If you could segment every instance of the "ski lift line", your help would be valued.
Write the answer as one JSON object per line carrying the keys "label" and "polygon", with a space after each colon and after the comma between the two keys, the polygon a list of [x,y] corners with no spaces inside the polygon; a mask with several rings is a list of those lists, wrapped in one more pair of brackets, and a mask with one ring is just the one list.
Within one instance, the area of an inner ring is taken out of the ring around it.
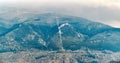
{"label": "ski lift line", "polygon": [[59,36],[59,38],[61,47],[60,47],[62,51],[64,50],[62,42],[62,34],[61,36],[62,32],[61,29],[59,25],[60,24],[57,16],[56,19],[56,20],[58,28],[59,32],[58,30]]}

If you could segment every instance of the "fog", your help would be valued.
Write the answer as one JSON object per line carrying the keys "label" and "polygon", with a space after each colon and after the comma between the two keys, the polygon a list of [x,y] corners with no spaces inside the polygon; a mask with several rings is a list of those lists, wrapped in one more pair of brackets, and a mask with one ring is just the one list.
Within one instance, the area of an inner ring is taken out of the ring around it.
{"label": "fog", "polygon": [[120,0],[0,0],[0,8],[3,9],[4,9],[4,11],[0,11],[0,13],[4,12],[4,13],[12,9],[15,9],[13,10],[21,12],[21,10],[25,12],[32,13],[57,13],[69,15],[82,17],[91,20],[103,23],[110,25],[114,27],[120,27],[120,17],[119,19],[120,13]]}

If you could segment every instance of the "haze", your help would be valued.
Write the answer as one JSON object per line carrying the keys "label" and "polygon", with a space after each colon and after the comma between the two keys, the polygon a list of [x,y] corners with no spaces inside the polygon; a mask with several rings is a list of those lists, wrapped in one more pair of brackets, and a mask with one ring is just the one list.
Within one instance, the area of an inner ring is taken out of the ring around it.
{"label": "haze", "polygon": [[[70,15],[77,16],[89,19],[95,21],[107,24],[114,27],[120,27],[120,17],[119,19],[120,13],[120,0],[0,0],[0,8],[6,8],[11,7],[9,8],[25,9],[25,13],[26,12],[41,13],[48,12],[58,13]],[[0,11],[1,14],[4,11]],[[17,11],[19,11],[18,9]]]}

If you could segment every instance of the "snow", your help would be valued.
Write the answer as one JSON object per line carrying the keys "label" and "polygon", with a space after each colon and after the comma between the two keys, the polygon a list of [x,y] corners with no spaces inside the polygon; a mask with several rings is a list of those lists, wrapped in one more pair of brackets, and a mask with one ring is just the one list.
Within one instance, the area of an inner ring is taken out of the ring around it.
{"label": "snow", "polygon": [[[88,44],[93,47],[97,44],[99,44],[99,43],[105,46],[110,44],[114,45],[113,47],[120,46],[115,44],[119,44],[120,38],[120,33],[119,31],[117,32],[112,31],[111,33],[108,31],[101,33],[97,32],[97,34],[93,36],[88,38],[89,39],[84,38],[87,36],[88,37],[87,33],[85,33],[85,36],[81,31],[81,30],[88,29],[90,31],[95,30],[93,29],[96,25],[97,27],[97,30],[103,26],[104,27],[102,24],[98,25],[98,27],[97,24],[88,26],[88,28],[87,28],[83,28],[86,27],[87,23],[85,22],[83,23],[79,22],[77,23],[81,23],[81,24],[79,24],[81,27],[81,28],[80,31],[76,31],[77,28],[74,27],[77,25],[74,25],[68,22],[62,22],[59,20],[57,19],[60,17],[56,17],[56,19],[56,20],[53,19],[55,18],[53,15],[52,18],[48,15],[47,18],[45,17],[47,15],[44,16],[44,18],[42,17],[43,21],[49,20],[46,22],[54,21],[56,22],[55,23],[51,22],[50,25],[46,24],[44,24],[48,26],[52,25],[53,25],[53,27],[57,25],[58,32],[57,32],[52,35],[57,35],[53,37],[58,37],[54,39],[54,38],[50,36],[50,40],[52,40],[56,42],[56,43],[59,42],[57,45],[61,47],[61,51],[59,52],[60,51],[55,52],[57,51],[36,50],[20,51],[15,52],[17,53],[9,52],[0,53],[0,63],[2,62],[3,63],[64,63],[62,62],[69,63],[80,63],[77,61],[82,61],[86,63],[91,63],[89,62],[95,61],[99,63],[109,63],[111,61],[119,61],[120,59],[120,52],[115,52],[109,51],[105,49],[105,51],[91,50],[89,48],[87,49],[83,49],[81,48],[80,50],[78,49],[74,51],[68,51],[63,48],[63,39],[67,39],[68,41],[73,42],[78,45],[73,45],[69,44],[72,46],[79,46],[82,44],[79,42],[83,42],[81,43],[84,44],[85,41],[83,40],[88,40],[89,43]],[[42,22],[35,22],[35,24],[33,20],[31,17],[31,22],[23,23],[26,25],[28,25],[28,27],[25,27],[27,28],[31,31],[28,32],[27,30],[27,32],[19,28],[12,31],[4,36],[0,38],[1,41],[0,46],[0,51],[6,49],[13,49],[11,50],[19,49],[17,50],[22,49],[19,47],[23,47],[19,44],[29,41],[33,42],[37,42],[37,44],[41,44],[47,47],[48,42],[45,42],[45,39],[41,38],[46,34],[41,35],[41,33],[45,31],[43,31],[40,33],[37,32],[42,30],[39,30],[35,31],[31,25],[30,27],[29,24],[31,24],[35,26],[40,26]],[[67,37],[62,36],[63,34],[63,28],[67,26],[69,26],[72,32],[75,32],[72,34],[76,36],[75,37],[71,35]],[[23,36],[17,37],[19,32],[19,31],[26,32],[27,33]],[[15,38],[19,38],[23,39],[21,40],[22,42],[15,40]],[[21,18],[19,19],[22,21],[25,19]],[[19,27],[25,28],[21,25]],[[15,21],[19,18],[17,18],[13,20],[15,20]],[[80,25],[85,23],[86,25],[84,25]],[[38,37],[37,38],[37,39],[34,38]],[[47,36],[46,40],[48,38]],[[67,45],[69,45],[68,42]],[[40,14],[40,16],[39,19],[41,16]],[[85,47],[86,46],[82,45]],[[75,21],[77,21],[76,19]],[[52,26],[51,27],[52,30]],[[18,31],[16,30],[20,30]],[[86,32],[88,32],[87,30]],[[29,45],[28,43],[27,45]],[[62,21],[62,18],[61,19]]]}
{"label": "snow", "polygon": [[39,38],[38,42],[43,45],[46,46],[46,43],[43,39]]}
{"label": "snow", "polygon": [[65,26],[69,26],[71,24],[67,23],[63,23],[65,24],[61,24],[58,28],[60,29],[64,27]]}

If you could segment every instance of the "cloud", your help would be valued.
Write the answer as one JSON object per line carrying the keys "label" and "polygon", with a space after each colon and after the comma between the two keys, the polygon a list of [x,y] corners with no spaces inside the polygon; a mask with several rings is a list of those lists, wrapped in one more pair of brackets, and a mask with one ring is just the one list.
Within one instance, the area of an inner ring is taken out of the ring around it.
{"label": "cloud", "polygon": [[[19,8],[21,8],[30,9],[27,11],[31,10],[29,11],[35,12],[37,11],[38,13],[43,12],[52,12],[66,14],[76,16],[83,17],[94,21],[98,21],[104,23],[106,23],[113,26],[117,25],[117,27],[119,26],[120,28],[120,25],[116,23],[119,23],[120,23],[120,17],[119,19],[120,13],[120,0],[0,0],[0,5],[6,5],[2,7],[9,6]],[[113,23],[114,21],[115,23]]]}

